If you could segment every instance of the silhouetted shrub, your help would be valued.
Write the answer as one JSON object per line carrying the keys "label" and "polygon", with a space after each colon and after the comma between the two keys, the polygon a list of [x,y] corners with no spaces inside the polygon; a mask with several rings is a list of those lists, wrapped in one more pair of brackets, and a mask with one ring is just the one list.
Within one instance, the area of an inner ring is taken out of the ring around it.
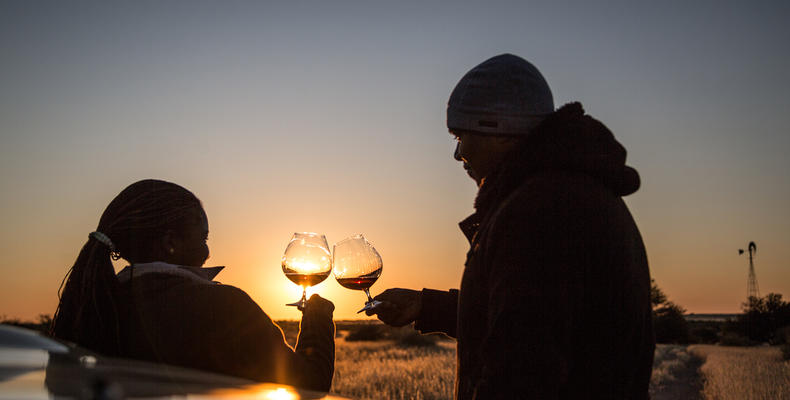
{"label": "silhouetted shrub", "polygon": [[772,339],[771,344],[775,345],[779,345],[790,344],[790,325],[784,326],[776,330],[776,332],[772,335]]}
{"label": "silhouetted shrub", "polygon": [[720,345],[727,346],[751,346],[755,344],[754,342],[750,341],[747,337],[740,335],[736,333],[728,332],[723,335],[719,342]]}
{"label": "silhouetted shrub", "polygon": [[667,297],[657,285],[654,280],[651,280],[650,296],[653,309],[653,321],[656,343],[688,343],[689,339],[689,328],[684,316],[685,311],[681,306],[669,301]]}
{"label": "silhouetted shrub", "polygon": [[758,343],[767,342],[775,344],[779,338],[775,337],[775,335],[781,327],[790,325],[790,302],[782,301],[782,294],[770,293],[763,297],[750,297],[747,302],[742,305],[744,312],[736,320],[729,324],[728,330],[736,332],[747,337],[751,340]]}
{"label": "silhouetted shrub", "polygon": [[396,345],[403,347],[422,347],[435,346],[438,340],[437,335],[424,335],[410,327],[406,327],[396,331],[392,331],[390,337],[395,341]]}
{"label": "silhouetted shrub", "polygon": [[712,327],[706,326],[699,326],[691,329],[689,334],[690,336],[689,341],[695,343],[713,344],[719,342],[718,330]]}
{"label": "silhouetted shrub", "polygon": [[776,340],[776,344],[781,344],[780,349],[784,360],[790,360],[790,326],[786,326],[779,329],[774,336]]}
{"label": "silhouetted shrub", "polygon": [[656,284],[654,279],[651,279],[650,295],[651,303],[652,308],[655,309],[667,302],[668,299],[666,295]]}
{"label": "silhouetted shrub", "polygon": [[22,321],[17,318],[12,318],[10,319],[4,316],[0,316],[0,323],[6,324],[29,329],[37,331],[45,335],[48,335],[52,320],[51,316],[47,314],[39,314],[36,322],[30,321]]}
{"label": "silhouetted shrub", "polygon": [[350,329],[348,334],[345,339],[347,341],[375,341],[379,340],[384,339],[385,335],[384,330],[380,325],[362,325]]}
{"label": "silhouetted shrub", "polygon": [[783,359],[786,360],[790,360],[790,344],[785,344],[780,347],[782,354]]}

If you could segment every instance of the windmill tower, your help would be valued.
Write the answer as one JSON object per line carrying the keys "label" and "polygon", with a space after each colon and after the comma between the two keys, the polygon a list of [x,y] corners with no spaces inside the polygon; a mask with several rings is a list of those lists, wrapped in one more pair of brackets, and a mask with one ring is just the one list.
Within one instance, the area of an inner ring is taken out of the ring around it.
{"label": "windmill tower", "polygon": [[[756,253],[756,244],[752,241],[748,243],[749,263],[749,271],[747,283],[747,300],[752,297],[756,297],[759,298],[759,290],[756,278],[753,261],[753,257]],[[743,249],[739,249],[739,255],[745,252]]]}

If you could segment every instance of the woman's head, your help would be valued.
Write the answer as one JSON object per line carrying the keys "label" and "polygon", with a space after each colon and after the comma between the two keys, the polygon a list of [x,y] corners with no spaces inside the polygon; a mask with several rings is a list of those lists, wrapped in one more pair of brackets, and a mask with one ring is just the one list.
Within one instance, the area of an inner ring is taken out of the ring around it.
{"label": "woman's head", "polygon": [[104,236],[91,234],[67,276],[53,322],[52,332],[54,336],[75,342],[96,351],[117,354],[121,349],[119,312],[124,306],[123,299],[119,298],[119,286],[110,257],[119,256],[133,264],[158,261],[191,266],[201,266],[209,256],[206,242],[208,231],[207,218],[200,202],[195,195],[181,186],[169,182],[148,179],[136,182],[127,187],[112,200],[103,213],[96,230],[108,238],[109,242],[98,240]]}
{"label": "woman's head", "polygon": [[198,198],[185,188],[169,182],[148,179],[136,182],[124,189],[106,208],[96,230],[105,234],[110,238],[121,257],[134,264],[155,261],[163,261],[180,265],[201,266],[208,257],[208,249],[206,243],[208,232],[208,224],[206,215]]}

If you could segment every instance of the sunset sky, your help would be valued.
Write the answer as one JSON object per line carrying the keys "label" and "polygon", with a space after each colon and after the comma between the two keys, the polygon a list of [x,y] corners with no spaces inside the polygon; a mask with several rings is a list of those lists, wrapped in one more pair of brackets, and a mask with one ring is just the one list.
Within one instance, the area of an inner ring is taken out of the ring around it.
{"label": "sunset sky", "polygon": [[[211,257],[206,264],[228,266],[216,280],[243,288],[273,319],[297,319],[300,313],[284,304],[298,300],[301,290],[283,275],[279,260],[293,232],[313,231],[325,234],[330,244],[362,232],[383,256],[384,272],[371,291],[374,295],[389,287],[450,289],[459,286],[467,244],[456,223],[471,213],[476,187],[452,156],[454,143],[445,126],[446,101],[462,74],[491,56],[507,52],[525,57],[540,69],[554,92],[555,106],[580,100],[589,114],[606,124],[628,151],[628,163],[641,173],[642,189],[625,199],[641,230],[647,248],[652,276],[671,299],[693,313],[737,313],[745,298],[748,259],[737,252],[751,241],[757,243],[756,270],[761,293],[778,292],[790,298],[790,54],[789,1],[606,2],[604,7],[584,2],[491,2],[472,4],[425,2],[245,2],[225,1],[56,2],[2,1],[0,7],[0,316],[28,319],[55,310],[58,286],[108,203],[128,184],[147,177],[168,180],[189,188],[202,200],[209,218]],[[331,277],[313,290],[336,303],[336,319],[356,318],[365,294],[341,288]]]}

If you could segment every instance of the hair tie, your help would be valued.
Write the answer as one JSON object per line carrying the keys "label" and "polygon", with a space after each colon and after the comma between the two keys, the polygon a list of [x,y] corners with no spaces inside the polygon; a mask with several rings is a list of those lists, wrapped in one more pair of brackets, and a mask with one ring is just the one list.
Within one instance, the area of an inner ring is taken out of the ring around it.
{"label": "hair tie", "polygon": [[114,260],[120,259],[120,254],[117,250],[114,244],[108,236],[103,233],[98,231],[94,231],[89,234],[89,238],[92,238],[103,244],[109,248],[111,254],[111,258]]}

